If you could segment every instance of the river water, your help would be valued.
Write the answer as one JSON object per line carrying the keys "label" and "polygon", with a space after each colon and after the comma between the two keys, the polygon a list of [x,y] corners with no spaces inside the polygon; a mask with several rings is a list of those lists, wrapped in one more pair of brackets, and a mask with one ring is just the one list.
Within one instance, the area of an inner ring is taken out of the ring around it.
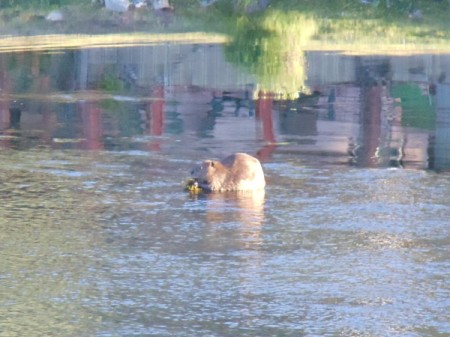
{"label": "river water", "polygon": [[[31,52],[1,54],[0,213],[0,336],[409,336],[450,336],[450,262],[449,258],[450,180],[450,84],[438,77],[450,58],[445,55],[406,57],[356,57],[330,53],[305,55],[309,63],[307,83],[312,93],[291,101],[277,100],[272,93],[257,93],[255,78],[226,61],[219,45],[161,46],[127,48],[70,50],[57,53]],[[191,167],[204,158],[219,158],[236,151],[251,153],[262,160],[268,184],[264,193],[223,193],[191,195],[182,189]],[[381,70],[389,63],[389,75]],[[198,66],[195,59],[208,60]]]}

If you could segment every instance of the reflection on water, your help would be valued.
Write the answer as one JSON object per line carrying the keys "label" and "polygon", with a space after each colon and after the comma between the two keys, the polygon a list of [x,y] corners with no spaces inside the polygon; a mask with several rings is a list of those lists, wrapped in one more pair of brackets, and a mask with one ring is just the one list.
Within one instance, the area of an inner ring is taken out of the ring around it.
{"label": "reflection on water", "polygon": [[[221,45],[166,45],[115,49],[70,50],[56,54],[36,53],[0,54],[0,200],[0,336],[73,335],[232,336],[441,336],[449,334],[448,243],[450,145],[449,141],[450,87],[442,71],[450,61],[447,55],[407,57],[359,57],[330,53],[308,52],[304,55],[308,63],[306,83],[313,90],[292,101],[279,100],[274,93],[259,91],[256,78],[227,62]],[[189,195],[181,186],[193,164],[206,157],[221,157],[235,151],[245,151],[262,159],[268,183],[265,193],[232,193]]]}
{"label": "reflection on water", "polygon": [[71,51],[57,54],[33,53],[1,54],[0,142],[4,148],[47,146],[52,148],[115,149],[131,148],[140,142],[142,150],[162,151],[165,141],[172,141],[172,134],[182,142],[196,138],[197,145],[214,138],[219,148],[208,147],[212,155],[220,156],[247,146],[257,144],[259,157],[268,161],[273,151],[294,151],[305,155],[330,154],[324,159],[342,163],[348,162],[363,167],[407,167],[425,169],[447,170],[450,164],[448,136],[449,87],[445,71],[450,60],[448,55],[396,56],[345,56],[340,54],[312,52],[307,53],[308,72],[306,83],[312,94],[301,94],[297,100],[284,101],[277,99],[275,93],[257,91],[260,84],[251,73],[244,73],[224,59],[222,45],[166,45],[159,46]]}
{"label": "reflection on water", "polygon": [[[206,213],[204,221],[214,232],[217,227],[226,222],[230,222],[232,226],[230,229],[234,232],[236,236],[246,249],[257,249],[261,243],[261,238],[262,224],[264,220],[264,211],[265,191],[255,191],[253,192],[225,193],[213,193],[205,195],[206,201],[205,207]],[[220,240],[221,232],[214,234]]]}
{"label": "reflection on water", "polygon": [[248,18],[238,21],[234,38],[225,48],[227,59],[249,71],[256,76],[258,87],[261,91],[274,93],[280,97],[297,98],[300,92],[308,92],[305,82],[307,76],[304,55],[304,49],[314,34],[318,31],[317,22],[311,18],[297,12],[284,13],[279,11],[270,11],[263,17],[256,20]]}

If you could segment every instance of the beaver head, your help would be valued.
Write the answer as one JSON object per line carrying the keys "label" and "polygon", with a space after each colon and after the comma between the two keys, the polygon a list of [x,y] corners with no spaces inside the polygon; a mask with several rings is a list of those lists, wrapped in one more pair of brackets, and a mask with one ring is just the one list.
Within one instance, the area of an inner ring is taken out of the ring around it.
{"label": "beaver head", "polygon": [[221,162],[212,160],[205,160],[199,165],[193,168],[191,172],[191,176],[195,179],[200,187],[206,189],[210,190],[214,190],[216,186],[220,186],[224,178],[225,178],[227,169],[223,166]]}

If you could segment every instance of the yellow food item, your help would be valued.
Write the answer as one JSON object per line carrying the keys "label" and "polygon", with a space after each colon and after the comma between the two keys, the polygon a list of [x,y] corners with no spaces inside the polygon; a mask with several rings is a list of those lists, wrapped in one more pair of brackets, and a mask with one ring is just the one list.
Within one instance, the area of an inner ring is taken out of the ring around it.
{"label": "yellow food item", "polygon": [[194,179],[189,179],[186,184],[186,190],[190,192],[191,193],[195,193],[193,194],[200,193],[202,190],[202,188],[198,186],[198,182]]}

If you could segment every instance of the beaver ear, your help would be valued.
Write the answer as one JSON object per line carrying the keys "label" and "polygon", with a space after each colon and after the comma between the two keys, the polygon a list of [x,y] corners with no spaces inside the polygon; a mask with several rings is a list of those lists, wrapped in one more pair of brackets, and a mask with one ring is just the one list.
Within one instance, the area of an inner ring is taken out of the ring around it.
{"label": "beaver ear", "polygon": [[211,161],[210,164],[211,167],[214,167],[215,166],[214,161]]}

